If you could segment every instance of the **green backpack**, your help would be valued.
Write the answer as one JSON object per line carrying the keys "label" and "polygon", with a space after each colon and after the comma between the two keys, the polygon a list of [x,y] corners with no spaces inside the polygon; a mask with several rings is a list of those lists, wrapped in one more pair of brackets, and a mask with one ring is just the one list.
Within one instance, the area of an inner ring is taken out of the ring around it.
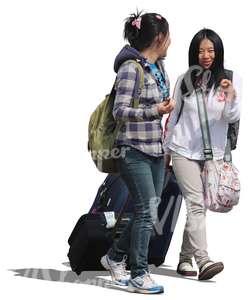
{"label": "green backpack", "polygon": [[[111,93],[105,97],[105,98],[95,110],[92,114],[89,121],[88,132],[88,149],[91,153],[91,156],[95,164],[99,171],[106,173],[117,173],[118,171],[116,164],[116,159],[120,153],[119,149],[115,145],[115,141],[118,133],[123,123],[115,121],[112,113],[116,94],[115,85],[114,83]],[[139,98],[140,92],[144,85],[144,72],[142,67],[139,63],[134,60],[128,60],[127,62],[133,63],[137,66],[138,70],[138,78],[139,78],[136,82],[134,91],[134,98],[132,101],[132,107],[137,108],[139,105]]]}

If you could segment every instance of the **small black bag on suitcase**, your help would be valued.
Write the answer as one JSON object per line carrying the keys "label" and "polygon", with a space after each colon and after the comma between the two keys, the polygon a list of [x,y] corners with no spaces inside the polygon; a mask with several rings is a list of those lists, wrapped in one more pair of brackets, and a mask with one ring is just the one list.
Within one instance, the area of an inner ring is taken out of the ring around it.
{"label": "small black bag on suitcase", "polygon": [[[97,213],[89,213],[84,215],[79,219],[72,232],[68,240],[70,247],[68,255],[72,270],[78,274],[85,270],[105,270],[100,263],[100,258],[106,254],[113,242],[114,238],[119,238],[121,233],[127,225],[133,214],[128,212],[124,213],[128,207],[133,207],[131,199],[128,193],[124,193],[124,197],[119,197],[120,201],[117,202],[117,209],[120,213],[116,214],[117,220],[115,227],[111,229],[106,228],[107,223],[106,218],[101,208],[107,207],[106,203],[111,203],[110,195],[113,189],[117,189],[117,195],[119,195],[118,189],[111,184],[108,189],[104,183],[99,190],[95,201],[90,211],[94,211]],[[149,250],[148,263],[158,266],[164,262],[171,240],[180,210],[182,200],[182,196],[172,170],[166,177],[165,187],[163,191],[160,204],[158,208],[158,220],[154,227],[154,229],[149,246]],[[111,182],[111,176],[118,176],[116,175],[108,175],[107,181]],[[101,194],[102,204],[99,203],[99,195]],[[105,194],[99,192],[105,188]],[[125,183],[123,188],[125,188]]]}
{"label": "small black bag on suitcase", "polygon": [[116,231],[114,228],[110,229],[106,228],[107,223],[105,217],[103,213],[98,213],[94,214],[86,214],[80,217],[71,234],[68,240],[70,247],[68,255],[71,267],[74,272],[78,275],[84,270],[105,270],[100,263],[100,259],[108,250],[112,244],[114,238],[118,238],[124,228],[127,224],[131,216],[125,213],[117,227]]}
{"label": "small black bag on suitcase", "polygon": [[79,275],[83,270],[101,270],[100,262],[99,258],[103,255],[110,246],[112,242],[112,237],[106,229],[106,221],[104,215],[99,213],[100,214],[86,214],[80,217],[68,241],[70,248],[68,255],[70,263],[71,269]]}

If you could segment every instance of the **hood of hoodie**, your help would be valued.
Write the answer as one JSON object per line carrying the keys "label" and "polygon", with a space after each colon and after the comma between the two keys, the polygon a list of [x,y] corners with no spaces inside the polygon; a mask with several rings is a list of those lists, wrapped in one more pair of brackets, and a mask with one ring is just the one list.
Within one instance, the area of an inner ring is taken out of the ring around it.
{"label": "hood of hoodie", "polygon": [[116,57],[114,63],[114,71],[117,73],[121,65],[126,61],[131,59],[136,60],[144,67],[146,60],[136,49],[128,45],[125,45]]}

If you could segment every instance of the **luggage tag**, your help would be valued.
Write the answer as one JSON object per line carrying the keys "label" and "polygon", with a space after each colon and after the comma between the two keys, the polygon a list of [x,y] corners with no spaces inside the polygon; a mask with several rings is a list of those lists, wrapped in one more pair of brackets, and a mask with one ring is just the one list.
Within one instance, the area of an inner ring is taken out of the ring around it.
{"label": "luggage tag", "polygon": [[104,214],[106,221],[107,224],[106,227],[107,228],[109,229],[114,227],[116,223],[116,220],[114,211],[110,211],[108,212],[104,212]]}

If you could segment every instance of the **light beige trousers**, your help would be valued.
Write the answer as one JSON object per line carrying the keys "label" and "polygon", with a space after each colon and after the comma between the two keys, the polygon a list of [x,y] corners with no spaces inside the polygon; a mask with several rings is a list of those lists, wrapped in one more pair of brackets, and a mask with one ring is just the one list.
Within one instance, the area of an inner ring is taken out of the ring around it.
{"label": "light beige trousers", "polygon": [[199,267],[206,262],[209,258],[207,250],[206,224],[205,220],[206,216],[206,210],[203,198],[203,186],[201,176],[201,172],[203,165],[203,161],[191,160],[172,151],[171,155],[173,168],[179,186],[185,200],[187,212],[187,217],[183,235],[183,240],[180,255],[180,261],[190,261],[194,257],[196,262]]}

